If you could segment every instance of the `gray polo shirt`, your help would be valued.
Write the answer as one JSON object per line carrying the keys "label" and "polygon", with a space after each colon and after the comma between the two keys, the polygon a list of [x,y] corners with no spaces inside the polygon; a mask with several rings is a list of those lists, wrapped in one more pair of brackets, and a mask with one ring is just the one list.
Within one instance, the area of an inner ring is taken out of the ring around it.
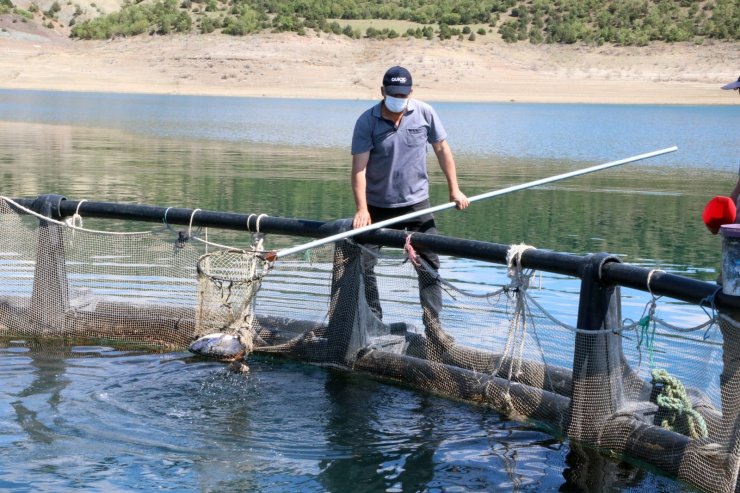
{"label": "gray polo shirt", "polygon": [[354,155],[370,151],[369,160],[366,171],[366,193],[367,203],[374,206],[388,208],[401,207],[418,203],[429,197],[429,187],[426,161],[427,153],[426,143],[435,143],[443,140],[448,136],[435,111],[430,105],[418,100],[410,100],[403,118],[397,130],[393,123],[381,117],[381,102],[362,113],[356,122],[352,139],[351,153]]}

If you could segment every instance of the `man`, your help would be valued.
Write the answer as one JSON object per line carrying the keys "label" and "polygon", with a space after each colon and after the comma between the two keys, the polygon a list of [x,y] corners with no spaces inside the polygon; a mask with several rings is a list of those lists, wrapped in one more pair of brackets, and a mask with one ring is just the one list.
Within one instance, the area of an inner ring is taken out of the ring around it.
{"label": "man", "polygon": [[[429,184],[426,161],[427,143],[431,145],[447,181],[450,199],[460,211],[469,205],[469,201],[458,186],[455,161],[446,139],[447,134],[434,109],[429,104],[410,98],[413,92],[412,77],[408,70],[397,65],[387,70],[383,78],[381,90],[382,101],[364,112],[357,120],[352,139],[352,185],[356,208],[352,227],[357,228],[394,217],[429,208]],[[438,313],[442,309],[441,288],[438,281],[439,258],[434,252],[420,251],[419,255],[424,263],[418,268],[420,299],[423,311],[423,321],[427,338],[438,347],[448,348],[454,340],[442,331]],[[382,318],[374,270],[377,260],[375,255],[366,255],[364,259],[366,296],[371,308],[378,317]],[[393,226],[411,232],[437,234],[433,214],[427,214]],[[372,247],[376,254],[380,247]]]}

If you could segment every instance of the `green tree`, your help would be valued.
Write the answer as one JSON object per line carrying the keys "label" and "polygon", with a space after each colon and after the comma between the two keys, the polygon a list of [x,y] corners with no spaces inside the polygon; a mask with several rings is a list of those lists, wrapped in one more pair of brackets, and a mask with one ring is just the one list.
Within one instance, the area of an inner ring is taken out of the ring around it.
{"label": "green tree", "polygon": [[[192,15],[190,2],[203,3],[205,12],[228,11],[229,15],[223,26],[224,32],[246,34],[269,28],[278,31],[305,32],[306,28],[358,37],[357,30],[340,27],[338,21],[354,19],[400,20],[418,23],[418,27],[406,28],[404,36],[432,39],[435,35],[433,25],[439,26],[436,34],[442,39],[471,34],[470,24],[486,24],[497,29],[500,36],[509,43],[521,41],[559,43],[597,43],[640,44],[656,40],[671,42],[711,38],[723,40],[740,40],[740,8],[737,0],[393,0],[181,0],[180,12],[158,9],[166,0],[156,0],[149,8],[143,0],[132,0],[117,13],[99,17],[94,24],[78,23],[75,36],[111,36],[142,32],[164,33],[188,29],[188,23],[181,13]],[[366,32],[367,37],[390,38],[396,35],[389,27]],[[0,0],[0,9],[12,9],[12,0]],[[146,9],[140,12],[125,12],[133,6]],[[38,12],[37,4],[32,4],[28,11]],[[54,16],[53,5],[47,13],[49,17]],[[486,34],[480,28],[476,34]]]}

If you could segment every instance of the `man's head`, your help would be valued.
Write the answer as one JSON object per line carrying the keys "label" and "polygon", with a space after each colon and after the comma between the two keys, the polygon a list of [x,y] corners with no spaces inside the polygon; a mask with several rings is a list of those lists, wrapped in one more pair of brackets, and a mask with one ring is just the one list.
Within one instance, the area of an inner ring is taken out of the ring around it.
{"label": "man's head", "polygon": [[405,68],[398,66],[394,66],[387,70],[383,77],[382,88],[383,95],[387,96],[403,98],[408,97],[412,91],[412,77],[409,71]]}
{"label": "man's head", "polygon": [[738,91],[740,95],[740,76],[737,81],[722,86],[722,89],[729,90],[738,90]]}

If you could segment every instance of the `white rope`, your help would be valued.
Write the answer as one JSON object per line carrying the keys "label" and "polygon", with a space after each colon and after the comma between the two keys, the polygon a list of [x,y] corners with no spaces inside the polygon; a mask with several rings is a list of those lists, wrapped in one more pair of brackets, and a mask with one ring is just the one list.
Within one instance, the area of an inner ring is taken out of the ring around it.
{"label": "white rope", "polygon": [[[501,365],[509,358],[507,381],[511,382],[513,374],[520,375],[524,357],[524,352],[528,329],[526,298],[526,290],[534,270],[523,271],[521,263],[522,252],[535,247],[523,244],[518,245],[511,245],[507,253],[507,274],[511,280],[511,284],[506,290],[508,296],[514,296],[515,305],[513,317],[511,318],[501,361]],[[496,373],[500,372],[500,367],[496,369]]]}
{"label": "white rope", "polygon": [[269,217],[268,215],[263,213],[263,214],[258,215],[256,222],[256,232],[259,233],[260,233],[260,228],[259,224],[261,219],[264,217]]}
{"label": "white rope", "polygon": [[694,332],[708,327],[714,323],[720,318],[726,318],[722,315],[710,319],[703,323],[696,326],[685,328],[687,327],[681,327],[671,324],[664,320],[656,316],[653,320],[663,326],[674,331],[683,333]]}
{"label": "white rope", "polygon": [[192,211],[189,223],[188,230],[188,237],[192,237],[192,226],[193,220],[197,212],[201,211],[201,209],[197,208]]}
{"label": "white rope", "polygon": [[[629,319],[622,320],[622,327],[610,329],[580,329],[558,319],[536,300],[528,291],[525,286],[520,284],[516,287],[524,287],[521,291],[526,296],[526,303],[530,303],[551,322],[557,326],[576,334],[590,335],[617,334],[635,329],[639,324]],[[495,304],[502,294],[510,290],[511,286],[506,286],[492,292],[478,293],[459,288],[440,276],[439,281],[446,291],[459,293],[473,298],[493,300]],[[721,313],[718,317],[712,318],[698,325],[687,328],[676,326],[658,317],[653,318],[656,323],[668,329],[683,333],[692,332],[704,329],[720,318],[740,331],[740,323]],[[525,245],[513,245],[507,253],[507,262],[512,276],[517,277],[516,271],[521,265],[521,256],[523,252],[533,247]],[[361,244],[355,243],[359,248],[368,254],[379,257],[377,253],[368,249]],[[652,293],[649,286],[654,274],[663,271],[655,269],[649,273],[648,290]],[[431,270],[428,266],[422,264],[422,269]],[[399,264],[403,263],[405,260],[399,260]]]}
{"label": "white rope", "polygon": [[131,236],[148,234],[152,234],[152,231],[126,232],[114,232],[89,229],[62,221],[58,221],[40,214],[19,204],[11,199],[4,196],[0,196],[0,199],[12,205],[23,212],[54,224],[78,231],[82,231],[90,233],[117,236]]}
{"label": "white rope", "polygon": [[[79,214],[79,210],[82,203],[86,201],[86,199],[82,199],[78,204],[74,214],[71,218],[64,221],[69,226],[83,228],[83,221],[81,215]],[[71,236],[71,242],[74,243],[76,236],[76,230],[73,228]]]}
{"label": "white rope", "polygon": [[[205,227],[205,238],[201,238],[197,233],[192,233],[192,226],[195,214],[202,209],[194,209],[191,215],[188,230],[188,237],[207,246],[205,247],[212,246],[221,249],[236,251],[244,253],[257,252],[264,251],[263,243],[264,241],[264,234],[259,232],[259,222],[262,217],[266,217],[268,214],[261,214],[257,216],[257,221],[256,226],[257,232],[252,236],[251,249],[252,250],[218,243],[208,240],[208,229]],[[250,214],[247,219],[247,229],[249,232],[249,226],[250,218],[256,214]],[[255,234],[258,235],[255,242]]]}
{"label": "white rope", "polygon": [[[72,217],[73,221],[59,221],[49,218],[38,213],[21,205],[9,198],[4,196],[0,196],[0,200],[5,201],[23,212],[54,224],[66,227],[74,231],[81,231],[90,233],[117,236],[131,236],[151,234],[154,232],[152,231],[124,232],[114,232],[88,229],[81,226],[82,222],[82,217],[74,218],[80,214],[77,211]],[[201,238],[197,236],[191,236],[192,239],[202,243],[222,249],[237,250],[247,252],[245,249],[234,247],[213,242]],[[197,208],[191,216],[189,231],[189,238],[192,226],[192,219],[196,212],[201,210]],[[164,218],[165,224],[167,213],[171,207],[168,207],[165,212]],[[79,211],[80,205],[87,199],[83,199],[78,205],[76,210]],[[78,220],[80,226],[75,225]]]}
{"label": "white rope", "polygon": [[266,214],[258,214],[256,221],[256,232],[252,234],[251,243],[254,250],[260,251],[264,251],[264,243],[265,235],[260,232],[260,220],[264,217],[270,217]]}
{"label": "white rope", "polygon": [[650,285],[651,279],[653,275],[654,274],[658,272],[663,273],[665,273],[665,271],[658,269],[653,269],[649,271],[646,283],[648,292],[654,300],[656,300],[660,297],[656,297],[653,293]]}
{"label": "white rope", "polygon": [[515,288],[521,287],[525,290],[528,286],[531,278],[534,273],[534,269],[526,270],[522,269],[521,260],[522,255],[526,250],[533,249],[535,247],[521,243],[523,244],[511,245],[508,250],[506,258],[507,262],[507,274],[514,284]]}
{"label": "white rope", "polygon": [[81,204],[87,200],[85,199],[80,200],[74,213],[72,217],[66,220],[67,225],[74,227],[82,228],[83,222],[81,215],[80,216],[79,211]]}

